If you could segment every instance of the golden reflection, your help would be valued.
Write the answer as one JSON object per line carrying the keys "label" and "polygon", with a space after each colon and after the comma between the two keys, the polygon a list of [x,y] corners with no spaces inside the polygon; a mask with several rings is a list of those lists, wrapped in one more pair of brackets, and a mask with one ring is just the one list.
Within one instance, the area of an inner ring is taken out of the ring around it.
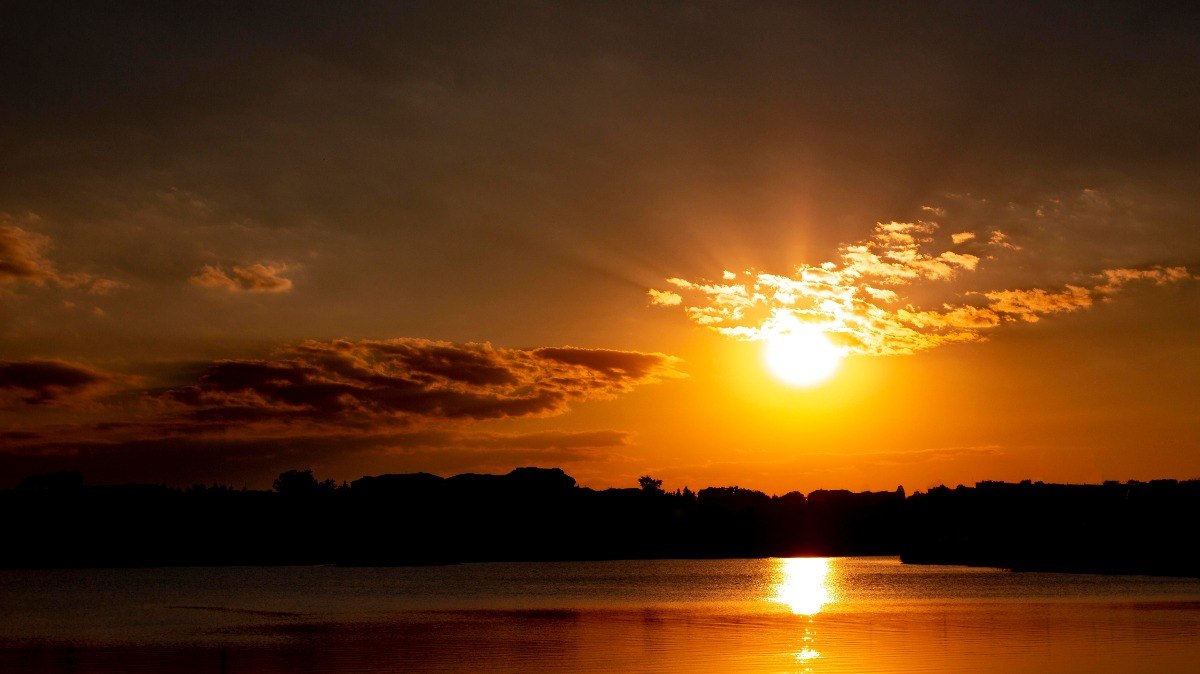
{"label": "golden reflection", "polygon": [[827,558],[792,558],[779,560],[777,582],[772,600],[785,605],[795,614],[806,618],[800,649],[795,654],[796,661],[803,666],[802,672],[812,672],[813,661],[822,657],[822,653],[814,648],[815,636],[813,617],[835,599],[829,579],[831,560]]}
{"label": "golden reflection", "polygon": [[820,653],[809,646],[805,645],[796,655],[796,659],[801,662],[806,662],[820,657]]}
{"label": "golden reflection", "polygon": [[828,581],[831,561],[827,558],[792,558],[780,560],[779,579],[772,600],[787,605],[795,615],[811,616],[820,612],[823,607],[834,600]]}

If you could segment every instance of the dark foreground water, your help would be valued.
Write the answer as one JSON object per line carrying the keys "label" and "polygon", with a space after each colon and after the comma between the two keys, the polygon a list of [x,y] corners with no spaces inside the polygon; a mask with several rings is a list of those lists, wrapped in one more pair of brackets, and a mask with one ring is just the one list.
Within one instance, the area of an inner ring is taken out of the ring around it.
{"label": "dark foreground water", "polygon": [[902,565],[894,558],[797,559],[480,564],[422,568],[339,568],[317,567],[118,569],[0,572],[0,672],[658,672],[1191,672],[1200,671],[1200,580],[1013,573],[997,570]]}

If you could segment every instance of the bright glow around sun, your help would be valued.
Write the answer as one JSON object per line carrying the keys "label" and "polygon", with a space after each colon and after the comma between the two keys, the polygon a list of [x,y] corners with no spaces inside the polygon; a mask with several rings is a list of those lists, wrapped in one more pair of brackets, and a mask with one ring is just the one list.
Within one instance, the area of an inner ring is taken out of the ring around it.
{"label": "bright glow around sun", "polygon": [[786,330],[773,333],[765,338],[764,359],[768,368],[773,375],[785,383],[798,387],[814,385],[830,377],[836,371],[844,352],[832,344],[819,326],[797,323]]}

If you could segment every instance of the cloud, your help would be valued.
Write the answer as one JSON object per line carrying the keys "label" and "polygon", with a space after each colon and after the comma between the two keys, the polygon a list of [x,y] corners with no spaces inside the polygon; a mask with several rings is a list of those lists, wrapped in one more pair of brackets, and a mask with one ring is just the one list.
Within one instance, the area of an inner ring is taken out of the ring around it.
{"label": "cloud", "polygon": [[993,230],[990,235],[988,241],[989,245],[1003,249],[1015,251],[1021,250],[1021,247],[1013,244],[1007,234],[999,230]]}
{"label": "cloud", "polygon": [[95,277],[89,277],[81,285],[86,288],[88,293],[94,295],[107,295],[119,289],[127,288],[129,285],[110,279]]}
{"label": "cloud", "polygon": [[682,297],[677,293],[670,291],[666,291],[653,289],[649,289],[648,294],[650,297],[650,303],[655,305],[664,306],[678,306],[682,301]]}
{"label": "cloud", "polygon": [[1096,288],[1099,292],[1108,294],[1119,290],[1129,283],[1141,281],[1149,281],[1157,285],[1162,285],[1194,278],[1185,266],[1168,267],[1156,266],[1144,269],[1117,268],[1104,270],[1096,277],[1105,281]]}
{"label": "cloud", "polygon": [[[846,275],[856,278],[872,277],[885,284],[902,284],[916,279],[937,280],[953,279],[962,269],[973,270],[978,262],[978,256],[947,251],[936,255],[927,254],[922,249],[932,238],[932,234],[937,228],[937,224],[924,222],[910,223],[877,223],[872,237],[865,241],[845,246],[840,251],[843,264],[842,269]],[[826,268],[832,272],[837,266]]]}
{"label": "cloud", "polygon": [[660,353],[644,353],[603,349],[588,349],[569,347],[545,347],[530,352],[540,358],[562,365],[581,368],[588,373],[599,373],[609,380],[608,383],[620,392],[628,391],[631,385],[664,376],[677,375],[673,368],[674,360]]}
{"label": "cloud", "polygon": [[[125,418],[92,425],[65,425],[35,429],[25,442],[124,444],[173,438],[225,440],[287,440],[309,437],[372,437],[375,444],[424,438],[426,443],[455,440],[479,447],[529,448],[607,446],[624,442],[624,436],[610,431],[585,436],[551,432],[531,435],[465,435],[461,426],[483,420],[557,415],[566,412],[572,404],[615,397],[642,385],[680,376],[675,358],[664,354],[570,347],[505,349],[486,344],[466,344],[408,338],[387,340],[306,342],[281,348],[272,358],[216,361],[201,366],[190,384],[141,391],[141,407],[126,410]],[[103,384],[112,378],[77,365],[52,360],[0,364],[0,390],[10,390],[27,405],[54,402]]]}
{"label": "cloud", "polygon": [[[143,390],[121,418],[99,423],[10,428],[0,435],[0,472],[86,464],[108,472],[145,461],[175,475],[184,463],[202,472],[204,462],[231,461],[278,468],[288,461],[356,454],[378,457],[394,452],[450,450],[497,457],[544,456],[566,461],[594,457],[604,449],[628,444],[630,434],[614,430],[507,433],[473,430],[470,425],[486,420],[557,415],[582,402],[613,398],[643,385],[681,376],[676,358],[664,354],[571,347],[508,349],[485,344],[405,339],[310,341],[283,347],[269,358],[213,361],[194,370],[191,383]],[[52,361],[0,364],[0,392],[9,390],[27,405],[57,402],[106,384],[112,377],[77,365]]]}
{"label": "cloud", "polygon": [[189,278],[189,283],[198,287],[220,289],[232,292],[277,293],[286,292],[292,289],[293,283],[290,279],[283,277],[282,273],[288,270],[288,265],[274,262],[261,262],[245,266],[232,265],[228,272],[219,265],[204,265],[197,274]]}
{"label": "cloud", "polygon": [[177,406],[194,420],[333,424],[352,425],[409,422],[432,419],[489,419],[564,413],[571,402],[612,397],[639,385],[678,375],[675,359],[664,354],[577,348],[503,349],[484,344],[462,344],[416,339],[309,342],[282,349],[275,358],[262,360],[225,360],[210,364],[194,384],[167,390],[157,396]]}
{"label": "cloud", "polygon": [[59,276],[52,263],[44,256],[44,252],[52,245],[49,237],[31,232],[15,226],[5,224],[0,226],[0,282],[28,281],[40,285],[55,279]]}
{"label": "cloud", "polygon": [[[27,230],[14,224],[14,217],[0,213],[0,284],[25,282],[40,286],[50,283],[66,288],[81,288],[92,294],[103,295],[127,286],[120,282],[83,273],[61,273],[46,254],[53,245],[49,236]],[[41,219],[29,214],[24,220],[36,223]]]}
{"label": "cloud", "polygon": [[1131,283],[1148,282],[1160,286],[1196,278],[1183,266],[1170,267],[1154,266],[1140,269],[1132,268],[1105,269],[1091,278],[1101,282],[1090,286],[1067,285],[1059,290],[1038,289],[993,291],[982,293],[990,302],[989,307],[1009,319],[1017,319],[1029,322],[1036,322],[1044,315],[1076,311],[1090,307],[1098,299],[1105,299]]}
{"label": "cloud", "polygon": [[79,364],[53,360],[32,360],[28,361],[0,361],[0,408],[18,405],[61,405],[94,395],[114,380],[111,376]]}
{"label": "cloud", "polygon": [[896,316],[902,321],[918,328],[932,328],[936,329],[957,328],[970,330],[993,327],[999,324],[1002,316],[992,309],[969,306],[952,307],[947,305],[944,311],[914,311],[907,309],[899,309]]}
{"label": "cloud", "polygon": [[[679,302],[651,302],[663,306],[680,305],[689,321],[738,340],[761,341],[811,324],[819,327],[832,343],[849,353],[879,356],[909,354],[943,345],[984,339],[985,332],[1010,322],[1036,322],[1045,316],[1084,310],[1136,281],[1164,285],[1194,278],[1186,267],[1115,268],[1079,277],[1079,282],[1053,288],[1011,288],[958,292],[954,301],[940,303],[936,308],[922,308],[906,302],[905,291],[916,288],[929,295],[928,285],[950,282],[980,269],[981,257],[963,252],[931,250],[938,225],[929,222],[877,223],[868,239],[840,246],[836,260],[817,265],[799,264],[790,276],[748,271],[739,276],[722,273],[722,282],[694,281],[673,277],[665,281],[678,290]],[[1015,255],[1021,249],[999,230],[991,230],[987,245]],[[962,232],[950,236],[956,246],[974,240],[974,233]]]}
{"label": "cloud", "polygon": [[994,311],[1009,317],[1029,322],[1036,322],[1044,315],[1066,312],[1072,312],[1091,306],[1093,290],[1068,284],[1063,290],[1049,291],[1042,289],[993,291],[982,293],[990,302],[989,307]]}

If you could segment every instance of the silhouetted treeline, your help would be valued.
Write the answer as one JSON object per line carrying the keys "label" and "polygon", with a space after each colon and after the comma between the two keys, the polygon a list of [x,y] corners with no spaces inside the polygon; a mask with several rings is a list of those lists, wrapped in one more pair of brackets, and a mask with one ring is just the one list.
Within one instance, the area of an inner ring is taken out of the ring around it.
{"label": "silhouetted treeline", "polygon": [[288,471],[275,480],[274,491],[248,491],[216,486],[181,490],[152,485],[86,486],[77,472],[29,477],[15,489],[0,492],[0,509],[7,540],[0,554],[0,565],[15,566],[317,564],[389,565],[504,560],[731,557],[896,554],[903,492],[861,493],[834,491],[771,497],[760,492],[732,487],[663,492],[658,480],[644,479],[640,488],[597,490],[580,487],[560,469],[519,468],[506,475],[467,474],[444,478],[425,473],[365,477],[346,485],[317,481],[310,471]]}
{"label": "silhouetted treeline", "polygon": [[971,488],[937,488],[911,496],[906,503],[906,529],[901,557],[905,562],[996,566],[1021,570],[1034,570],[1200,576],[1200,481],[1157,480],[1148,482],[1106,482],[1100,485],[982,482]]}
{"label": "silhouetted treeline", "polygon": [[1200,509],[1200,482],[1167,481],[1070,485],[982,483],[973,488],[935,488],[926,493],[821,491],[773,496],[734,486],[664,492],[660,481],[644,476],[639,488],[598,490],[583,488],[560,469],[519,468],[506,475],[468,474],[445,478],[425,473],[365,477],[345,485],[317,480],[309,470],[281,473],[270,492],[199,486],[182,490],[153,485],[90,486],[76,472],[28,477],[16,489],[0,491],[0,511],[5,533],[0,566],[43,566],[290,564],[391,565],[513,560],[754,557],[812,555],[901,555],[907,562],[988,565],[1008,568],[1200,575],[1196,524]]}

